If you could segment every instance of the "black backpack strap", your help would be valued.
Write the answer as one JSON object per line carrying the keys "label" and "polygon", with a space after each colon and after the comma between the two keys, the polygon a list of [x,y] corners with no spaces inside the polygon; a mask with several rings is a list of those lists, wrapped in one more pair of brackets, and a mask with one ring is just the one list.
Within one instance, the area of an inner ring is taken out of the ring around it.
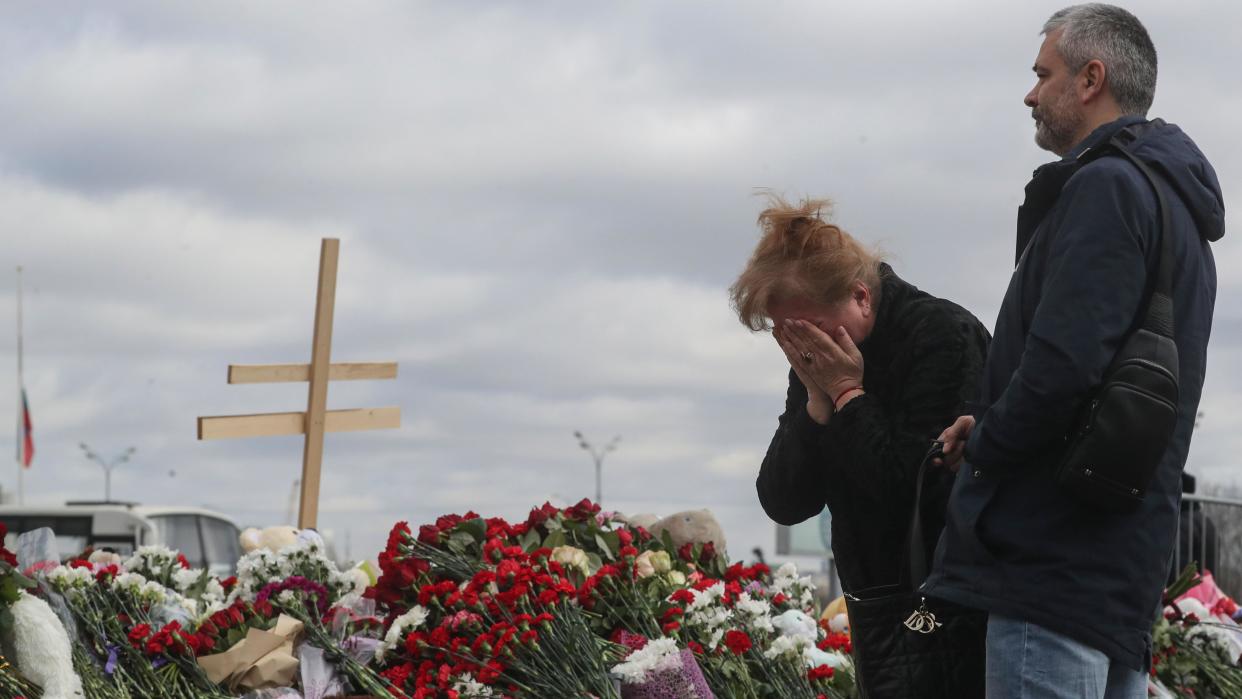
{"label": "black backpack strap", "polygon": [[1172,291],[1175,256],[1173,249],[1171,214],[1161,181],[1151,167],[1135,156],[1128,147],[1136,138],[1136,134],[1129,129],[1124,129],[1109,141],[1112,150],[1129,160],[1147,179],[1155,194],[1160,215],[1160,244],[1156,284],[1153,290],[1142,327],[1152,332],[1168,337],[1173,337],[1174,325]]}
{"label": "black backpack strap", "polygon": [[[1160,178],[1151,167],[1135,156],[1129,147],[1148,128],[1162,126],[1165,122],[1160,119],[1133,125],[1122,129],[1104,145],[1084,151],[1075,162],[1080,167],[1098,158],[1111,155],[1125,158],[1137,168],[1148,181],[1154,191],[1160,216],[1160,228],[1157,232],[1161,244],[1157,252],[1156,283],[1150,289],[1143,322],[1137,326],[1167,337],[1173,337],[1174,325],[1172,291],[1175,256],[1173,251],[1171,213]],[[1046,260],[1051,243],[1049,236],[1041,234],[1040,257]]]}

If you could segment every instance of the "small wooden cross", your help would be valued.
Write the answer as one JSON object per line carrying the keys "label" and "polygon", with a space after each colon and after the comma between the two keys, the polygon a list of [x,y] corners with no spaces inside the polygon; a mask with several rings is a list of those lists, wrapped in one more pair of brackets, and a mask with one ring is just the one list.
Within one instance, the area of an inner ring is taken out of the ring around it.
{"label": "small wooden cross", "polygon": [[329,380],[394,379],[397,375],[397,363],[330,363],[331,340],[339,249],[339,239],[322,239],[311,364],[253,365],[229,365],[228,384],[288,382],[309,382],[308,406],[305,412],[198,417],[198,439],[203,440],[297,434],[305,434],[298,528],[316,528],[324,432],[333,432],[396,428],[400,426],[400,407],[392,407],[339,410],[325,410]]}

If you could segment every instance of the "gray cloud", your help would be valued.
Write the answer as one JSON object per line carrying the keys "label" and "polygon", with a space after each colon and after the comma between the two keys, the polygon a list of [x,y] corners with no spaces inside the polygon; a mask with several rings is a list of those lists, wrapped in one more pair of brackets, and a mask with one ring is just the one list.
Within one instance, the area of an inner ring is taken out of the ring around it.
{"label": "gray cloud", "polygon": [[[783,403],[784,368],[769,339],[748,334],[730,315],[725,291],[755,243],[756,187],[834,197],[838,220],[862,239],[882,244],[904,277],[959,302],[990,324],[1011,271],[1013,218],[1029,171],[1049,157],[1034,147],[1025,94],[1041,22],[1057,7],[1013,7],[985,2],[830,4],[790,1],[774,3],[487,4],[122,3],[16,4],[0,28],[0,222],[10,239],[6,261],[27,266],[27,376],[40,452],[27,491],[47,500],[98,494],[102,475],[77,452],[79,439],[105,451],[136,443],[140,454],[114,478],[119,495],[145,501],[205,503],[260,525],[282,517],[301,452],[293,437],[203,444],[193,440],[196,415],[296,409],[306,400],[304,386],[224,386],[224,365],[307,360],[318,238],[343,238],[335,357],[402,362],[398,381],[332,385],[332,406],[402,405],[406,426],[396,432],[328,436],[323,524],[350,533],[355,554],[375,552],[391,522],[465,509],[515,516],[546,498],[574,501],[593,490],[590,462],[569,433],[625,437],[605,470],[605,504],[632,510],[717,509],[738,552],[771,544],[771,528],[754,499],[753,476]],[[1242,10],[1222,1],[1189,7],[1142,2],[1131,7],[1149,26],[1162,57],[1155,113],[1183,125],[1215,162],[1233,208],[1242,160],[1232,120],[1240,99],[1230,90],[1240,55],[1231,33]],[[1239,250],[1228,237],[1216,248],[1221,281],[1210,377],[1190,468],[1217,480],[1236,479],[1239,315]],[[0,294],[0,322],[13,326],[11,290]]]}

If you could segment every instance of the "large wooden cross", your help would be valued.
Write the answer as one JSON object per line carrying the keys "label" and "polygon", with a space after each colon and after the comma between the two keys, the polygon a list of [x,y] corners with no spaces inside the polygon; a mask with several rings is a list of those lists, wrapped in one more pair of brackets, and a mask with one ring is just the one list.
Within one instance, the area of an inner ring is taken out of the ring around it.
{"label": "large wooden cross", "polygon": [[330,363],[331,343],[339,245],[339,239],[322,239],[311,362],[307,364],[257,365],[229,365],[228,384],[288,382],[309,382],[308,406],[305,412],[198,417],[198,440],[305,434],[298,528],[316,528],[324,433],[331,432],[394,428],[400,427],[400,407],[392,407],[339,410],[326,410],[328,384],[331,380],[392,379],[397,375],[397,363]]}

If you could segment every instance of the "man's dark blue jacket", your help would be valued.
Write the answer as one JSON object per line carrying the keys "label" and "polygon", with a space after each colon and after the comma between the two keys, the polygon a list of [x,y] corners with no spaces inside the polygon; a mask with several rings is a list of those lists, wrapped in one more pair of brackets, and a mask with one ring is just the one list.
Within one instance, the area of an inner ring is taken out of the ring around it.
{"label": "man's dark blue jacket", "polygon": [[[1180,499],[1180,482],[1203,384],[1216,287],[1215,263],[1208,243],[1224,236],[1224,200],[1213,168],[1191,139],[1176,126],[1129,116],[1098,128],[1061,160],[1037,169],[1019,213],[1018,262],[1000,310],[985,368],[978,419],[950,498],[946,527],[936,552],[933,571],[922,589],[927,594],[1040,625],[1101,650],[1118,663],[1146,672],[1150,658],[1151,634],[1172,552]],[[1102,147],[1118,130],[1138,123],[1143,132],[1129,148],[1165,181],[1172,222],[1175,339],[1179,350],[1180,396],[1177,428],[1141,508],[1129,514],[1098,513],[1059,492],[1051,476],[1074,416],[1088,392],[1099,383],[1125,335],[1135,326],[1153,282],[1160,245],[1160,217],[1152,186],[1134,165],[1116,154],[1077,162],[1090,149]]]}

